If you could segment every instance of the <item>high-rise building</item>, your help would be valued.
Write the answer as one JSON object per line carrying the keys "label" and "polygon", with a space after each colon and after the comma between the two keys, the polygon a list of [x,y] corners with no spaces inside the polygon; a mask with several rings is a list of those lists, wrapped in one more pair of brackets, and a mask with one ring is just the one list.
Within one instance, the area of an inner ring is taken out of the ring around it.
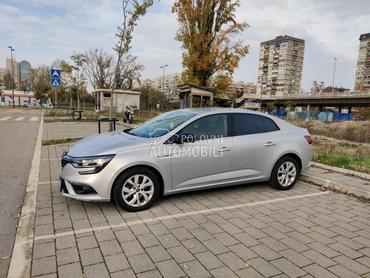
{"label": "high-rise building", "polygon": [[272,40],[262,42],[260,46],[260,51],[257,84],[257,94],[266,95],[279,96],[294,95],[299,94],[300,90],[304,53],[304,47],[305,43],[304,40],[285,35],[283,36],[279,36]]}
{"label": "high-rise building", "polygon": [[31,71],[31,65],[28,61],[24,60],[19,63],[19,83],[22,84],[27,81],[29,80],[29,76]]}
{"label": "high-rise building", "polygon": [[11,60],[10,58],[6,58],[6,70],[10,72],[13,76],[14,73],[13,79],[15,84],[15,88],[18,88],[19,86],[19,65],[13,57],[13,73],[12,70],[12,65]]}
{"label": "high-rise building", "polygon": [[355,80],[355,91],[360,92],[369,92],[370,90],[370,33],[366,33],[368,34],[362,34],[359,39],[360,41],[359,53],[358,57],[356,73]]}

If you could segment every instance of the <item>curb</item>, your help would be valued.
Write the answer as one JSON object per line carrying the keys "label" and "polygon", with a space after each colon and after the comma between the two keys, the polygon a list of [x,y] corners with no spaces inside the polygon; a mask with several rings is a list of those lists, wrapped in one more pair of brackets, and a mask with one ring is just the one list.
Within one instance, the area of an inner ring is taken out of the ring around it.
{"label": "curb", "polygon": [[300,181],[301,180],[321,187],[322,190],[329,190],[335,192],[339,192],[348,195],[356,197],[363,200],[370,201],[370,192],[368,191],[364,191],[352,186],[344,185],[340,183],[331,181],[302,173],[300,177]]}
{"label": "curb", "polygon": [[30,171],[25,194],[24,201],[21,212],[21,216],[18,223],[19,231],[16,235],[12,256],[8,272],[8,278],[12,278],[31,277],[31,266],[34,235],[34,226],[36,207],[39,174],[39,170],[41,154],[41,143],[43,132],[43,111],[42,113],[37,138]]}
{"label": "curb", "polygon": [[362,178],[363,179],[370,180],[370,174],[368,174],[351,170],[338,167],[330,166],[323,164],[315,162],[311,162],[311,166],[318,168],[326,169],[327,170],[341,173],[346,175],[350,175],[356,177]]}

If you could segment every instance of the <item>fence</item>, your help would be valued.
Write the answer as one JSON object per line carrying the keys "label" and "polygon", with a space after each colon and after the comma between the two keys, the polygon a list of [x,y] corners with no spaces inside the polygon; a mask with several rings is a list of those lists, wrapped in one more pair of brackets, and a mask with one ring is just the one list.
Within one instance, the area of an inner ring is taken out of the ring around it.
{"label": "fence", "polygon": [[287,111],[279,109],[278,110],[270,111],[268,113],[276,116],[280,118],[286,118],[290,120],[319,120],[325,122],[329,122],[348,121],[352,120],[352,113],[327,112],[303,112]]}

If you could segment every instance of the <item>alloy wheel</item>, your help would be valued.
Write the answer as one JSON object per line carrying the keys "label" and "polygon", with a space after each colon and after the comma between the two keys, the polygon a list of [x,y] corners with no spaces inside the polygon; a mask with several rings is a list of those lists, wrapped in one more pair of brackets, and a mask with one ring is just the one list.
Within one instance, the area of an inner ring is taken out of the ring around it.
{"label": "alloy wheel", "polygon": [[284,187],[288,187],[289,186],[294,182],[296,178],[297,172],[295,165],[291,162],[289,161],[285,161],[287,162],[282,163],[278,170],[277,175],[277,179],[280,185]]}
{"label": "alloy wheel", "polygon": [[152,180],[147,176],[142,174],[134,175],[127,179],[122,188],[122,198],[124,202],[130,206],[135,207],[140,207],[146,204],[152,199],[154,191],[154,185]]}

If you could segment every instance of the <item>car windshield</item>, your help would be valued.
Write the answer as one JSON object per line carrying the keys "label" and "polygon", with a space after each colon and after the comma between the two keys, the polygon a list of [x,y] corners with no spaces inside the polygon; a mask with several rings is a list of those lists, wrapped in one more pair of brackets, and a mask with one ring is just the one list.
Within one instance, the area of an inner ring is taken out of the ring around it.
{"label": "car windshield", "polygon": [[129,131],[128,133],[136,136],[149,138],[152,137],[157,137],[162,136],[166,134],[196,115],[196,113],[192,113],[187,111],[172,111],[160,115],[153,118],[145,122],[139,126]]}

